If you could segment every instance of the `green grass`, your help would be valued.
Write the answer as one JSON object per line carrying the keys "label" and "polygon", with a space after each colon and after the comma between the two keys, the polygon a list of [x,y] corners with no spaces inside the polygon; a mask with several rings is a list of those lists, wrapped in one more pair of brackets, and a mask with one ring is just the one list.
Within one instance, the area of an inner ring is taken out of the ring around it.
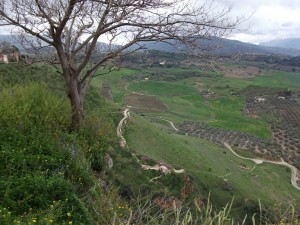
{"label": "green grass", "polygon": [[[209,76],[190,78],[170,82],[160,81],[135,81],[131,83],[121,79],[123,76],[148,73],[152,71],[170,74],[177,74],[193,72],[202,73],[194,68],[159,68],[142,71],[123,69],[114,72],[108,75],[99,76],[94,82],[94,85],[99,85],[102,80],[107,79],[111,81],[113,89],[114,99],[116,103],[122,103],[124,96],[130,93],[124,89],[129,84],[128,89],[140,93],[159,96],[162,101],[169,109],[165,112],[158,114],[179,124],[185,120],[200,121],[208,123],[210,126],[232,130],[236,130],[253,134],[260,137],[267,138],[271,137],[270,125],[261,119],[249,118],[244,114],[245,97],[231,96],[231,92],[238,92],[250,85],[284,88],[289,87],[296,87],[298,83],[294,83],[299,78],[299,74],[291,73],[276,72],[263,76],[259,76],[254,79],[247,80],[226,78],[216,73],[212,73],[210,78]],[[204,99],[202,95],[193,85],[196,81],[204,84],[203,90],[208,90],[215,93],[218,99]]]}
{"label": "green grass", "polygon": [[161,97],[162,102],[168,107],[167,111],[159,114],[159,115],[172,121],[176,123],[181,123],[186,120],[208,123],[210,126],[222,128],[232,130],[236,130],[250,133],[262,137],[267,138],[271,137],[270,126],[268,123],[258,119],[249,118],[244,115],[243,108],[245,99],[243,97],[231,96],[222,98],[218,100],[214,100],[208,101],[204,100],[202,96],[198,95],[187,95],[185,96],[181,96],[169,98],[167,97]]}
{"label": "green grass", "polygon": [[[131,93],[124,89],[128,85],[128,90],[150,95],[156,95],[167,107],[166,111],[159,113],[144,113],[147,117],[134,116],[126,132],[126,137],[131,148],[141,154],[146,155],[156,160],[161,160],[178,168],[185,168],[196,184],[196,190],[200,192],[205,196],[210,192],[213,200],[219,207],[226,204],[234,195],[235,201],[234,214],[241,214],[245,212],[256,212],[258,199],[262,200],[263,204],[269,205],[275,202],[290,202],[294,200],[299,204],[299,194],[290,183],[290,171],[284,167],[268,164],[259,165],[251,172],[240,168],[240,164],[244,164],[250,169],[254,168],[254,163],[236,158],[228,150],[207,141],[191,137],[171,134],[167,123],[150,118],[156,116],[171,120],[177,125],[186,120],[208,123],[209,126],[250,133],[265,138],[271,138],[270,125],[262,119],[249,118],[244,113],[245,97],[231,94],[237,93],[251,85],[261,87],[286,88],[299,89],[299,74],[292,73],[262,71],[263,75],[247,80],[226,78],[219,74],[211,72],[211,76],[204,76],[190,77],[186,79],[173,80],[168,82],[164,81],[118,80],[125,76],[137,74],[149,73],[155,70],[151,69],[146,71],[124,71],[124,74],[118,74],[118,79],[109,76],[105,77],[112,82],[114,98],[118,99],[119,104],[124,96]],[[196,69],[163,68],[155,69],[156,74],[162,73],[167,75],[196,72]],[[224,180],[220,177],[226,175],[233,187],[233,191],[226,191],[224,187]],[[202,83],[201,89],[197,90],[196,85]],[[206,97],[207,92],[213,92],[213,95]],[[242,204],[245,209],[238,209]]]}
{"label": "green grass", "polygon": [[[135,82],[128,86],[129,90],[145,94],[159,96],[161,101],[168,107],[168,111],[158,114],[171,120],[176,123],[180,123],[186,120],[208,122],[209,125],[216,127],[232,130],[236,130],[250,133],[260,137],[267,138],[271,136],[269,124],[261,120],[247,117],[243,113],[245,102],[245,97],[233,96],[229,93],[232,89],[237,90],[247,87],[247,83],[246,85],[240,81],[226,79],[220,76],[216,77],[214,75],[211,79],[207,77],[195,78],[189,78],[186,80],[182,80],[170,82],[160,81],[141,81]],[[193,86],[193,82],[196,80],[203,82],[207,88],[225,97],[219,97],[216,99],[205,99]],[[120,94],[120,92],[124,93],[125,90],[114,92],[116,98],[120,100],[124,94]],[[246,81],[251,85],[252,81]],[[187,69],[179,71],[188,71]],[[226,87],[228,84],[230,88]],[[222,88],[219,87],[221,84]]]}
{"label": "green grass", "polygon": [[[28,224],[36,220],[39,223],[46,218],[51,219],[55,223],[69,222],[91,224],[92,218],[83,199],[80,198],[79,193],[84,189],[88,189],[93,186],[94,182],[90,174],[82,168],[84,165],[83,161],[78,159],[80,152],[74,135],[68,134],[66,128],[69,122],[70,109],[65,97],[52,93],[47,85],[38,83],[30,83],[26,85],[18,85],[8,88],[3,89],[0,94],[1,105],[0,108],[0,139],[1,143],[0,150],[0,160],[2,161],[0,171],[0,208],[8,208],[11,213],[11,222],[0,217],[0,224],[12,224],[14,220]],[[81,171],[76,171],[79,167]]]}
{"label": "green grass", "polygon": [[[246,199],[250,199],[256,201],[261,200],[265,203],[284,202],[288,200],[294,199],[299,203],[300,198],[298,190],[294,189],[290,183],[290,171],[284,167],[268,164],[257,165],[256,169],[252,172],[246,172],[254,167],[254,163],[237,158],[226,149],[206,141],[196,138],[168,133],[155,127],[144,118],[138,116],[134,116],[130,124],[126,135],[129,146],[140,154],[145,155],[157,160],[161,160],[178,168],[182,168],[186,169],[187,173],[192,176],[195,183],[202,190],[202,194],[210,192],[214,202],[220,206],[231,200],[233,196],[238,204]],[[229,180],[233,187],[233,191],[226,191],[224,188],[224,182],[222,176]],[[249,170],[240,169],[240,164],[246,165]]]}
{"label": "green grass", "polygon": [[249,133],[262,137],[267,138],[271,137],[271,133],[270,126],[268,123],[261,120],[246,117],[243,112],[245,101],[244,97],[236,97],[230,96],[228,97],[224,97],[219,100],[213,101],[211,102],[214,113],[214,121],[210,121],[208,124],[215,127],[241,131]]}
{"label": "green grass", "polygon": [[121,68],[121,69],[109,72],[108,74],[107,71],[98,71],[96,75],[98,75],[92,80],[91,85],[95,87],[100,88],[104,80],[108,80],[110,82],[112,89],[114,102],[117,103],[121,104],[123,102],[123,98],[125,95],[131,93],[125,90],[127,83],[127,82],[121,78],[130,75],[138,74],[142,72],[141,71],[124,68]]}
{"label": "green grass", "polygon": [[268,75],[266,76],[259,76],[255,79],[255,83],[262,86],[269,87],[288,88],[293,89],[300,88],[300,73],[295,73],[278,71],[275,71],[266,73]]}
{"label": "green grass", "polygon": [[170,96],[187,95],[196,94],[197,92],[195,89],[189,86],[171,82],[153,81],[145,81],[141,82],[135,83],[129,86],[129,90],[134,91],[140,93],[151,95],[166,96]]}
{"label": "green grass", "polygon": [[[221,207],[235,198],[233,214],[243,217],[243,212],[253,213],[257,208],[256,200],[261,199],[265,205],[275,202],[290,202],[294,200],[299,205],[299,194],[290,184],[290,171],[283,167],[267,164],[260,165],[251,173],[240,168],[241,163],[253,169],[254,163],[236,158],[225,149],[207,141],[191,137],[173,134],[168,122],[150,117],[160,116],[178,123],[187,120],[191,120],[207,122],[212,126],[248,132],[268,138],[269,126],[261,120],[249,119],[242,114],[245,98],[229,95],[231,89],[239,90],[251,84],[298,87],[299,76],[291,73],[286,75],[282,73],[275,74],[273,78],[285,80],[269,82],[269,76],[249,81],[229,80],[211,72],[212,77],[201,77],[175,80],[171,82],[145,81],[132,83],[122,78],[150,71],[123,69],[99,76],[92,81],[92,87],[87,94],[85,104],[86,111],[85,119],[81,132],[68,134],[67,129],[70,122],[70,106],[64,90],[64,83],[49,66],[27,67],[20,65],[4,65],[0,64],[0,160],[0,224],[45,224],[49,223],[60,224],[72,222],[74,224],[112,224],[115,216],[119,223],[129,220],[129,208],[119,208],[127,204],[130,197],[139,193],[145,195],[150,191],[179,197],[183,182],[182,175],[170,174],[157,181],[150,183],[150,179],[158,175],[156,172],[145,172],[133,158],[130,153],[119,148],[115,130],[121,115],[117,114],[120,110],[104,101],[98,94],[103,80],[109,80],[112,86],[115,102],[121,106],[124,95],[131,94],[124,88],[129,84],[129,89],[159,96],[168,107],[167,111],[161,113],[149,114],[145,117],[133,116],[126,133],[129,147],[141,154],[149,156],[153,159],[165,162],[177,168],[184,168],[195,184],[195,193],[200,194],[202,200],[206,202],[209,191],[215,206]],[[196,79],[204,83],[205,88],[215,92],[218,96],[212,99],[207,99],[192,85]],[[191,72],[202,73],[197,69],[164,68],[160,70],[170,75]],[[113,158],[114,166],[112,170],[107,169],[106,154]],[[223,175],[233,186],[233,191],[225,191]]]}

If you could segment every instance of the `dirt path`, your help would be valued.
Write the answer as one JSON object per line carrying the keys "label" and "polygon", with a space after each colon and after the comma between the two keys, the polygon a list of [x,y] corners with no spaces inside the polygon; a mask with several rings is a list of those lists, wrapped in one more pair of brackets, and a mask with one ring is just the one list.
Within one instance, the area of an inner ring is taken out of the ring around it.
{"label": "dirt path", "polygon": [[297,183],[298,179],[299,181],[298,174],[299,172],[297,168],[281,159],[281,161],[274,161],[261,159],[255,158],[249,158],[238,155],[231,147],[231,146],[226,143],[224,143],[224,146],[230,150],[234,155],[242,159],[249,160],[254,162],[257,164],[261,164],[264,162],[270,163],[278,165],[282,165],[287,167],[291,169],[291,183],[296,189],[300,190],[300,188]]}
{"label": "dirt path", "polygon": [[173,122],[169,120],[161,118],[159,119],[163,120],[169,122],[169,123],[173,129],[177,132],[178,130],[175,126]]}
{"label": "dirt path", "polygon": [[179,129],[177,129],[172,121],[165,119],[161,117],[150,117],[153,118],[165,121],[169,123],[172,128],[172,130],[173,128],[176,133]]}
{"label": "dirt path", "polygon": [[117,127],[117,135],[120,139],[119,143],[121,148],[123,148],[123,150],[126,146],[126,141],[124,137],[123,138],[123,133],[122,128],[127,124],[127,120],[131,117],[130,116],[129,108],[125,108],[125,110],[123,112],[123,117],[120,121]]}
{"label": "dirt path", "polygon": [[[126,90],[132,93],[133,94],[135,94],[145,96],[157,96],[155,95],[150,95],[136,92],[128,89],[128,88],[130,84],[128,84],[125,86],[125,90]],[[154,118],[162,120],[165,121],[167,121],[170,125],[175,131],[176,132],[179,130],[177,129],[172,121],[165,119],[161,117],[157,118],[157,117]]]}
{"label": "dirt path", "polygon": [[[298,176],[299,172],[297,168],[281,159],[281,161],[274,161],[256,158],[249,158],[238,155],[231,147],[228,143],[224,143],[225,147],[231,151],[234,155],[242,159],[247,160],[253,161],[254,163],[258,165],[263,163],[264,162],[270,163],[278,165],[282,165],[287,167],[291,169],[291,184],[298,190],[300,190],[300,188],[297,183],[298,179],[299,181],[300,179]],[[117,134],[119,138],[120,136],[120,146],[124,149],[126,145],[126,141],[122,134],[122,128],[125,124],[126,126],[127,121],[130,116],[129,112],[129,108],[126,108],[123,113],[123,117],[119,123],[118,127],[117,128]],[[140,164],[144,170],[159,170],[164,174],[171,172],[172,171],[168,168],[162,165],[156,164],[158,165],[152,166],[144,165]],[[159,117],[161,118],[157,118],[161,120],[167,121],[176,132],[178,131],[173,122],[172,121]],[[124,88],[128,91],[134,94],[149,96],[153,96],[132,91],[128,89],[129,84]],[[184,173],[184,169],[177,170],[173,169],[174,173]],[[256,166],[253,167],[256,168]]]}
{"label": "dirt path", "polygon": [[[177,169],[167,167],[166,165],[159,164],[153,165],[155,166],[144,165],[140,163],[140,161],[136,155],[137,154],[131,153],[133,157],[134,157],[144,170],[156,170],[161,172],[161,174],[167,174],[173,171],[173,172],[178,174],[185,173],[185,171],[184,169],[180,169],[176,170]],[[117,127],[117,135],[120,139],[119,144],[121,148],[125,149],[126,145],[126,141],[123,135],[122,127],[123,128],[127,124],[129,117],[130,119],[130,114],[129,107],[126,107],[124,111],[123,112],[123,117],[120,121]],[[171,124],[172,124],[174,129],[177,129],[171,121],[168,122]],[[160,175],[159,177],[153,178],[152,181],[161,177]]]}

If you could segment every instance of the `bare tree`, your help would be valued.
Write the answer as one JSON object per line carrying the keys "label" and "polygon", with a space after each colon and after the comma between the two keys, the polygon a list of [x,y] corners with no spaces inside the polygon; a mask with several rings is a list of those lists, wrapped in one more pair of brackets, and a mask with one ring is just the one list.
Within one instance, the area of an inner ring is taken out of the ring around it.
{"label": "bare tree", "polygon": [[[83,101],[87,86],[96,73],[98,69],[108,64],[117,57],[135,51],[131,46],[143,47],[140,43],[151,41],[159,41],[176,40],[180,43],[195,48],[197,44],[195,37],[200,38],[220,37],[235,28],[241,20],[237,18],[233,20],[230,18],[231,6],[217,10],[215,3],[209,0],[200,4],[193,4],[184,0],[0,0],[0,24],[13,26],[15,31],[23,36],[23,40],[27,40],[33,46],[51,46],[57,58],[52,61],[59,64],[61,73],[65,80],[72,109],[72,129],[78,129],[83,116]],[[101,54],[96,63],[91,64],[91,57],[98,50]],[[97,42],[104,37],[110,43],[101,47]],[[118,46],[112,45],[120,40],[124,43]]]}

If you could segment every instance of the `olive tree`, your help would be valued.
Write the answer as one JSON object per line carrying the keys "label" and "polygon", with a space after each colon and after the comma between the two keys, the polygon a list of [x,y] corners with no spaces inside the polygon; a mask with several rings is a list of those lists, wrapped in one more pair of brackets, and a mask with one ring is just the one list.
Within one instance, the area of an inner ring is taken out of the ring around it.
{"label": "olive tree", "polygon": [[[235,28],[242,21],[238,18],[232,19],[230,15],[232,8],[228,5],[222,8],[217,7],[214,1],[207,0],[201,3],[188,2],[184,0],[0,0],[0,25],[8,25],[33,47],[48,47],[54,54],[51,62],[59,65],[59,72],[63,77],[66,83],[68,97],[70,101],[72,110],[72,129],[78,129],[83,117],[83,101],[87,87],[99,68],[112,63],[112,60],[143,47],[141,43],[152,41],[162,41],[175,40],[179,43],[196,49],[200,47],[196,40],[200,38],[208,39],[212,37],[221,37]],[[96,62],[91,63],[91,58],[95,52],[99,52]],[[99,40],[106,40],[107,45],[99,45]],[[119,46],[114,43],[121,43]]]}

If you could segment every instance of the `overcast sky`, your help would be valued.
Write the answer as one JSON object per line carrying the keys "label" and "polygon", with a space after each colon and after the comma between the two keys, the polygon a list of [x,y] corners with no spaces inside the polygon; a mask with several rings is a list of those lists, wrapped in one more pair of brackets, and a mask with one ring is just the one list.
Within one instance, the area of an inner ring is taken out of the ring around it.
{"label": "overcast sky", "polygon": [[[248,26],[251,27],[247,30],[236,31],[230,35],[230,38],[240,40],[245,42],[258,43],[275,39],[292,38],[300,38],[300,0],[229,0],[227,1],[233,3],[233,13],[238,15],[242,15],[249,16],[253,11],[254,13],[248,21],[244,22],[241,28],[244,29]],[[220,0],[219,2],[221,2],[226,0]]]}
{"label": "overcast sky", "polygon": [[[300,38],[300,0],[214,0],[217,4],[223,5],[224,4],[229,3],[233,4],[232,16],[243,16],[247,17],[252,16],[240,26],[240,30],[234,31],[228,38],[238,40],[245,42],[258,43],[275,39],[292,38]],[[3,27],[0,27],[0,34],[9,34],[8,30]],[[213,0],[190,0],[198,3],[203,2],[209,3]]]}

